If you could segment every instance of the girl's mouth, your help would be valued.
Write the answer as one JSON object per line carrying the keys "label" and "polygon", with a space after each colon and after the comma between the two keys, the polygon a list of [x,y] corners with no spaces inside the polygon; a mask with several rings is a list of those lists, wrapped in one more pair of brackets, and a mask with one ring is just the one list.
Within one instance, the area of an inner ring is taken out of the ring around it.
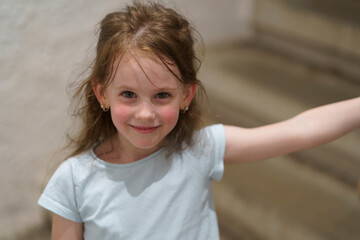
{"label": "girl's mouth", "polygon": [[152,127],[138,126],[130,125],[135,131],[141,134],[149,134],[157,130],[160,126],[150,126]]}

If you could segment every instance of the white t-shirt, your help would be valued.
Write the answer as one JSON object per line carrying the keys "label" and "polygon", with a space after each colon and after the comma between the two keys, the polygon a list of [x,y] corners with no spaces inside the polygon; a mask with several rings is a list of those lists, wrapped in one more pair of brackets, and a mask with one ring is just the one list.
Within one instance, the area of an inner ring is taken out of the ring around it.
{"label": "white t-shirt", "polygon": [[148,240],[157,239],[211,240],[219,238],[219,234],[211,187],[212,179],[220,180],[224,169],[223,160],[225,148],[225,135],[223,126],[219,124],[207,127],[197,133],[195,146],[186,149],[181,154],[177,153],[166,159],[166,151],[162,149],[136,162],[125,164],[115,164],[106,162],[96,157],[92,149],[84,153],[67,160],[56,170],[37,203],[43,207],[69,220],[84,223],[84,240],[144,239]]}

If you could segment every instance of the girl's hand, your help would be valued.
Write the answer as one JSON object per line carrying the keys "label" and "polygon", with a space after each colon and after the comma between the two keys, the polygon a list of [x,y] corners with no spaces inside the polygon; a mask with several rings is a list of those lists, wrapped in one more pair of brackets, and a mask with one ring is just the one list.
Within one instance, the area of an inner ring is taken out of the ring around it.
{"label": "girl's hand", "polygon": [[274,124],[256,128],[248,129],[231,126],[225,126],[226,142],[226,146],[224,163],[237,163],[257,161],[262,160],[289,153],[314,147],[334,140],[359,127],[360,127],[360,98],[354,99],[335,103],[312,109],[304,112],[288,120]]}
{"label": "girl's hand", "polygon": [[52,216],[52,232],[51,239],[54,240],[83,240],[83,223],[74,222],[64,218],[58,215],[53,213]]}

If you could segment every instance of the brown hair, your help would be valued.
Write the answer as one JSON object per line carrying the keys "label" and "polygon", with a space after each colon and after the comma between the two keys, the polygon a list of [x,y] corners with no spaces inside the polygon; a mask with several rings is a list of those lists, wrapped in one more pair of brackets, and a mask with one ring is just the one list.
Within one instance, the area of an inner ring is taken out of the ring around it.
{"label": "brown hair", "polygon": [[186,113],[181,113],[175,128],[166,136],[165,146],[169,152],[180,150],[185,146],[191,146],[193,133],[202,126],[201,115],[201,109],[199,105],[199,93],[205,93],[202,84],[197,78],[197,72],[200,66],[200,62],[196,56],[194,48],[194,43],[202,43],[202,41],[197,42],[193,35],[196,33],[187,20],[176,12],[157,3],[143,3],[136,1],[131,6],[127,6],[124,10],[107,14],[100,24],[100,32],[98,40],[95,59],[89,68],[91,72],[76,88],[72,98],[75,108],[74,115],[82,118],[82,125],[75,137],[69,137],[70,141],[68,147],[74,147],[70,156],[76,155],[89,149],[100,140],[108,139],[116,133],[116,129],[113,123],[109,112],[103,112],[100,107],[92,88],[94,83],[99,83],[106,87],[112,81],[116,59],[121,58],[127,50],[134,49],[147,53],[161,60],[170,71],[169,65],[176,65],[180,73],[180,77],[173,73],[184,85],[191,84],[198,84],[198,90]]}

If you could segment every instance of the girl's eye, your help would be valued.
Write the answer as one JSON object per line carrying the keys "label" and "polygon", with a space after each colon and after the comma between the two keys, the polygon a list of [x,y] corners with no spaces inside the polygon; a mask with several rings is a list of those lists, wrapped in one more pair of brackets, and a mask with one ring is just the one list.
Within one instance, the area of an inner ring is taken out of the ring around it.
{"label": "girl's eye", "polygon": [[122,96],[126,98],[135,98],[136,96],[137,95],[133,92],[129,91],[124,91],[121,93],[121,97]]}
{"label": "girl's eye", "polygon": [[155,96],[155,98],[159,98],[162,99],[167,98],[171,96],[169,93],[165,92],[159,92],[161,93],[157,93]]}

